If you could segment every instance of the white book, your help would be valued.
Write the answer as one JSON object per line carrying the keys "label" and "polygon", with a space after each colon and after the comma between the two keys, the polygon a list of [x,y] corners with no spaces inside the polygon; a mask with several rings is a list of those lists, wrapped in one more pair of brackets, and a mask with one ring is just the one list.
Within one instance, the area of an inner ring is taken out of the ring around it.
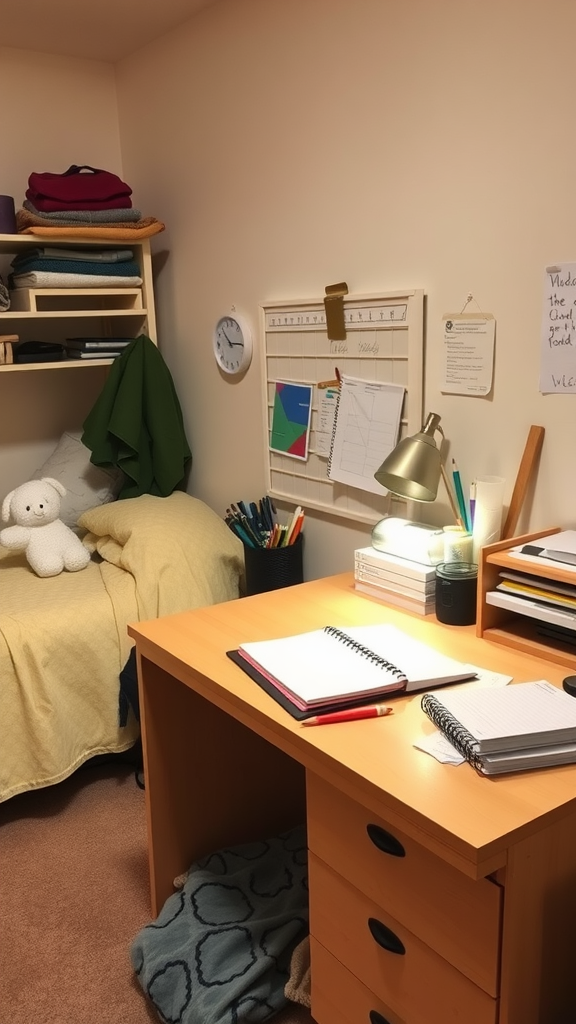
{"label": "white book", "polygon": [[369,546],[355,550],[355,564],[371,565],[376,568],[414,579],[423,582],[430,582],[435,580],[437,566],[414,561],[391,554],[379,551],[373,547]]}
{"label": "white book", "polygon": [[355,579],[373,583],[403,593],[407,596],[412,596],[417,599],[434,596],[436,587],[436,582],[435,578],[427,582],[414,579],[408,576],[404,576],[384,570],[362,562],[356,562],[354,572]]}
{"label": "white book", "polygon": [[560,744],[576,744],[576,699],[544,679],[533,682],[521,683],[497,689],[450,690],[438,696],[429,692],[422,699],[422,708],[428,716],[467,759],[481,759],[485,755],[503,755],[532,748],[552,748]]}
{"label": "white book", "polygon": [[238,650],[239,655],[301,709],[313,708],[318,705],[336,704],[360,698],[375,699],[388,693],[410,693],[476,677],[474,669],[417,640],[390,623],[376,625],[335,627],[331,626],[279,639],[243,643]]}
{"label": "white book", "polygon": [[430,614],[435,611],[435,599],[416,599],[399,594],[394,591],[357,580],[355,580],[355,590],[366,595],[407,611],[422,615]]}

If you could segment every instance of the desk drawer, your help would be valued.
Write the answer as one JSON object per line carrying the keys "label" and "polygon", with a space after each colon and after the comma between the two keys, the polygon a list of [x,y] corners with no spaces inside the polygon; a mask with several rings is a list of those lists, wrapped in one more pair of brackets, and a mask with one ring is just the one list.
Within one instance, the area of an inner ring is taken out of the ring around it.
{"label": "desk drawer", "polygon": [[310,850],[455,967],[492,996],[498,995],[502,891],[499,886],[485,879],[474,881],[423,848],[313,774],[307,773],[308,843]]}
{"label": "desk drawer", "polygon": [[[495,1024],[497,1002],[426,945],[406,928],[320,861],[314,854],[309,854],[310,934],[396,1014],[410,1022],[421,1021],[430,1024]],[[311,972],[314,979],[315,963],[312,959]],[[466,923],[462,921],[461,932],[465,933]]]}
{"label": "desk drawer", "polygon": [[[408,1024],[407,1019],[397,1014],[379,999],[337,960],[315,939],[311,938],[311,960],[313,967],[311,974],[313,1019],[319,1024],[381,1024]],[[409,1024],[431,1024],[427,1000],[423,992],[421,1014],[416,1010]]]}

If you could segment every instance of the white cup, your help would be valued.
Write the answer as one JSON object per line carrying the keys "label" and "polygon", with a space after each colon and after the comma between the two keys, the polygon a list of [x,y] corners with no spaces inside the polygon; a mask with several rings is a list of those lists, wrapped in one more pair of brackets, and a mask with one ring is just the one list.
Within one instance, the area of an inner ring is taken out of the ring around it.
{"label": "white cup", "polygon": [[495,510],[502,509],[504,492],[505,478],[498,476],[484,476],[476,479],[476,510],[479,504],[485,509],[490,510]]}
{"label": "white cup", "polygon": [[481,548],[500,540],[501,535],[504,491],[505,479],[498,476],[485,476],[476,479],[476,497],[473,530],[473,561],[478,563],[480,557],[479,553]]}

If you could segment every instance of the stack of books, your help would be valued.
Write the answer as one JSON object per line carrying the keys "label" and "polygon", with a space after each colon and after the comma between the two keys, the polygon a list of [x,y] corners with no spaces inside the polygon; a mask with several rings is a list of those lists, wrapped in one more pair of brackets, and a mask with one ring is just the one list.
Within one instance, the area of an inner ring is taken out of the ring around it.
{"label": "stack of books", "polygon": [[576,699],[544,679],[497,689],[452,690],[439,695],[428,693],[422,698],[421,705],[424,712],[463,757],[482,774],[491,775],[572,763],[576,763]]}
{"label": "stack of books", "polygon": [[413,612],[424,615],[435,611],[436,568],[432,565],[414,561],[377,550],[370,546],[356,550],[354,567],[355,589],[360,592]]}
{"label": "stack of books", "polygon": [[126,337],[75,337],[66,339],[64,343],[67,358],[80,359],[114,359],[135,339]]}

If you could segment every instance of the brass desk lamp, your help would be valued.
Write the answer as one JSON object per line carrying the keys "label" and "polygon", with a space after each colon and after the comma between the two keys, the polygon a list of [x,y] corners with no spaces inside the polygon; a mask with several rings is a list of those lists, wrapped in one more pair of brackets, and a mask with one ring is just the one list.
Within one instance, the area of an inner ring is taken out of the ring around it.
{"label": "brass desk lamp", "polygon": [[430,412],[420,432],[401,440],[384,461],[373,476],[384,488],[407,499],[430,503],[436,499],[440,476],[444,481],[455,520],[460,527],[465,528],[441,457],[441,452],[435,440],[436,431],[444,438],[444,433],[440,425],[440,415]]}

